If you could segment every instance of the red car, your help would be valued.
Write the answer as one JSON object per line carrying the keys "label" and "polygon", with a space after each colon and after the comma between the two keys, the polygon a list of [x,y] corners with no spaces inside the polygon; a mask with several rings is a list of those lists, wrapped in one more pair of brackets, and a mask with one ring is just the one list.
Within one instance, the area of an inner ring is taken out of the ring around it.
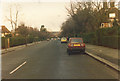
{"label": "red car", "polygon": [[85,43],[83,43],[83,39],[81,38],[70,38],[69,41],[67,49],[67,51],[69,54],[69,55],[73,52],[81,52],[85,53]]}

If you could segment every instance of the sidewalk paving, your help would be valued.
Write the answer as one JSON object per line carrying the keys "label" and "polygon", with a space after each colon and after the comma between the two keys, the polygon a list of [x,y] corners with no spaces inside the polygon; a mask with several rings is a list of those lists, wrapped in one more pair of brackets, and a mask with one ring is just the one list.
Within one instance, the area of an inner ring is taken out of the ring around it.
{"label": "sidewalk paving", "polygon": [[120,60],[120,57],[119,59],[120,54],[120,52],[119,54],[120,50],[116,49],[109,48],[107,47],[94,45],[88,44],[86,44],[86,51],[92,54],[102,58],[116,65],[120,66],[120,62],[119,64]]}

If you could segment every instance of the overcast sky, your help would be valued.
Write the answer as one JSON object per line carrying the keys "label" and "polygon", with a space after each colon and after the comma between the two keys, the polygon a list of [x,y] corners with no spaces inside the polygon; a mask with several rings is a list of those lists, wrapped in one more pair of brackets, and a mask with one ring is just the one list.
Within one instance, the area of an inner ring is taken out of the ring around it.
{"label": "overcast sky", "polygon": [[[12,13],[13,17],[15,17],[16,7],[17,4],[17,8],[19,12],[18,21],[18,25],[20,22],[24,22],[27,26],[30,26],[40,28],[41,25],[46,25],[44,26],[48,29],[46,30],[53,31],[60,31],[61,24],[68,18],[67,14],[68,16],[67,9],[66,11],[65,7],[69,7],[70,6],[69,3],[70,0],[6,0],[2,0],[1,3],[1,10],[2,14],[0,19],[1,23],[0,24],[3,25],[5,25],[10,31],[12,28],[10,22],[8,22],[7,18],[9,18],[10,14],[10,8],[12,9]],[[82,0],[85,1],[94,1],[92,0]],[[71,0],[72,1],[77,1],[75,0]],[[117,1],[119,0],[114,0]],[[80,0],[76,0],[78,1]],[[95,1],[97,0],[93,0]],[[110,0],[106,0],[108,1]]]}
{"label": "overcast sky", "polygon": [[10,31],[12,28],[10,22],[8,22],[7,18],[11,18],[9,17],[10,15],[10,7],[12,10],[13,17],[15,17],[16,7],[15,5],[17,5],[17,8],[19,12],[18,20],[19,22],[17,23],[23,22],[28,26],[30,26],[40,28],[41,25],[45,25],[46,28],[50,31],[59,31],[62,23],[68,18],[67,14],[68,14],[65,8],[65,6],[67,6],[70,4],[67,2],[16,2],[18,3],[12,2],[13,3],[9,2],[3,2],[2,5],[2,25],[5,25]]}

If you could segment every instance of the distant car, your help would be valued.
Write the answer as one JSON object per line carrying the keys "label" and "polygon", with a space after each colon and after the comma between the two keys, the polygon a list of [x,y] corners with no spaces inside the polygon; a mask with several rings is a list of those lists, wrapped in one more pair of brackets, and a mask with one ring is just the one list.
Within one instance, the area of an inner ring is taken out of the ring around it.
{"label": "distant car", "polygon": [[81,38],[70,38],[69,41],[67,49],[67,51],[69,55],[73,52],[81,52],[85,53],[85,43],[83,43],[83,39]]}
{"label": "distant car", "polygon": [[67,43],[67,38],[66,37],[62,37],[61,39],[61,43]]}
{"label": "distant car", "polygon": [[48,37],[47,41],[51,40],[49,39]]}
{"label": "distant car", "polygon": [[50,39],[53,40],[53,38]]}
{"label": "distant car", "polygon": [[57,40],[55,37],[54,40]]}
{"label": "distant car", "polygon": [[59,36],[57,39],[60,40]]}

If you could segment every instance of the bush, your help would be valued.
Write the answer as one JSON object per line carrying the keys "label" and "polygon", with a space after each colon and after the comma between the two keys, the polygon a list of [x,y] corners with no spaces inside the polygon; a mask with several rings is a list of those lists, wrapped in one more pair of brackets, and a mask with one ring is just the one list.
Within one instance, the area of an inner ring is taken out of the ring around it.
{"label": "bush", "polygon": [[119,44],[120,38],[120,27],[112,27],[110,28],[106,28],[98,29],[98,30],[94,32],[85,33],[78,35],[81,37],[82,37],[85,43],[89,43],[92,44],[105,46],[113,48],[120,48],[120,42]]}
{"label": "bush", "polygon": [[[10,43],[10,47],[19,46],[17,45],[22,45],[26,44],[26,40],[25,37],[24,37],[18,36],[20,37],[9,37],[10,42],[9,40]],[[1,42],[3,50],[5,48],[7,48],[8,44],[8,40],[7,42],[8,37],[3,37],[1,39],[2,41]],[[31,37],[31,36],[27,38],[27,43],[31,43],[35,41],[39,41],[41,39],[33,37]]]}
{"label": "bush", "polygon": [[26,42],[24,37],[11,37],[10,40],[10,47],[21,45],[25,44]]}
{"label": "bush", "polygon": [[85,33],[80,36],[81,37],[82,37],[84,42],[86,43],[97,44],[98,43],[97,38],[96,32],[92,32],[90,33]]}
{"label": "bush", "polygon": [[102,45],[105,46],[113,48],[118,48],[118,39],[120,39],[120,37],[116,36],[104,36],[102,41]]}
{"label": "bush", "polygon": [[3,48],[7,48],[8,44],[7,42],[7,38],[3,37],[1,39],[1,47]]}
{"label": "bush", "polygon": [[32,43],[34,41],[34,37],[28,37],[27,40],[28,43]]}

